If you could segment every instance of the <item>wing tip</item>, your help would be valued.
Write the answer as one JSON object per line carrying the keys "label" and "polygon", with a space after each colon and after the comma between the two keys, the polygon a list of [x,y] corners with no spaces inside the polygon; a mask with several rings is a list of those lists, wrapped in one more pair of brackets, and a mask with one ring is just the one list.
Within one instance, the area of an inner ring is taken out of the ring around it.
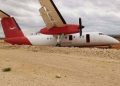
{"label": "wing tip", "polygon": [[5,17],[10,17],[10,15],[5,12],[1,10],[0,11],[1,13],[5,15]]}

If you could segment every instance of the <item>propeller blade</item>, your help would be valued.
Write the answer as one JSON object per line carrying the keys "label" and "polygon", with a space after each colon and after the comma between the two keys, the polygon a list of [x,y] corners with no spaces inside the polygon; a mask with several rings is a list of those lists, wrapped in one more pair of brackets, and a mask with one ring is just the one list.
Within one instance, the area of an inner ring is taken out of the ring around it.
{"label": "propeller blade", "polygon": [[79,31],[80,35],[81,37],[82,35],[82,30],[81,25],[82,27],[82,21],[80,17],[79,19],[79,29],[80,33]]}
{"label": "propeller blade", "polygon": [[79,26],[80,36],[82,36],[82,31],[84,27],[82,24],[82,21],[80,17],[79,20]]}

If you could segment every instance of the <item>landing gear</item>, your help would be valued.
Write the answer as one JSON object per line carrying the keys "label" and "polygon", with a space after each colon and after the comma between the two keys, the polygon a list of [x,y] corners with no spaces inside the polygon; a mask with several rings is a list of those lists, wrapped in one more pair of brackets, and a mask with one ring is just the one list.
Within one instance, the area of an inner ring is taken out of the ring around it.
{"label": "landing gear", "polygon": [[61,44],[56,44],[57,47],[61,47]]}
{"label": "landing gear", "polygon": [[64,36],[64,34],[60,35],[58,35],[56,36],[57,42],[56,46],[59,47],[61,47],[61,42]]}

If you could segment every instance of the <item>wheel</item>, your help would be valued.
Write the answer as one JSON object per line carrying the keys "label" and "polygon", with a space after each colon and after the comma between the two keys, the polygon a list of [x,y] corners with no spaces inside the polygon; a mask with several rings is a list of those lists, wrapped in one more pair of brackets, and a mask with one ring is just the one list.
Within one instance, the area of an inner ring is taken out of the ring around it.
{"label": "wheel", "polygon": [[61,44],[56,44],[57,47],[61,47]]}

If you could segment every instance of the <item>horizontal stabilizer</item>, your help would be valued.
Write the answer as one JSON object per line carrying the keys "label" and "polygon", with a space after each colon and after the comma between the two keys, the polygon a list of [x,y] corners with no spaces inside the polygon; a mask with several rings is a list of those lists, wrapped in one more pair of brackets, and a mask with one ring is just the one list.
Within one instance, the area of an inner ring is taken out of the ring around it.
{"label": "horizontal stabilizer", "polygon": [[9,15],[3,11],[1,9],[0,11],[0,18],[9,17],[11,16]]}

